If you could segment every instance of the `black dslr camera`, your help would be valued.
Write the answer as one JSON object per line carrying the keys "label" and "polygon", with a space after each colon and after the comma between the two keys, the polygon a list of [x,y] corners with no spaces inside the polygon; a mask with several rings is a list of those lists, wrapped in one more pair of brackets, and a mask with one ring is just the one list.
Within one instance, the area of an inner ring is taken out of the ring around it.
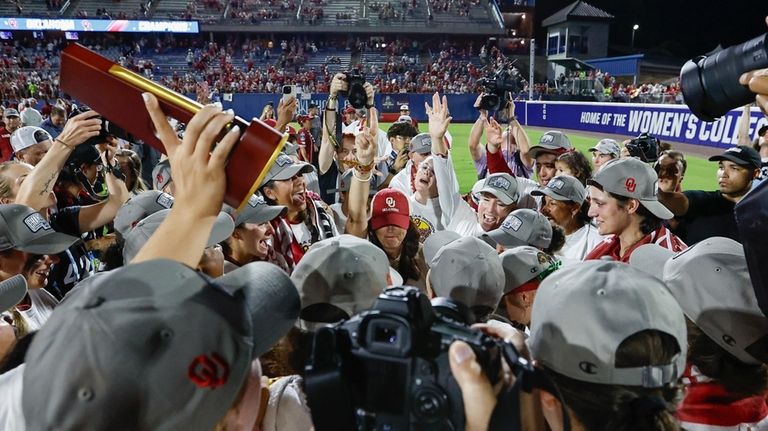
{"label": "black dslr camera", "polygon": [[713,121],[730,110],[754,101],[755,96],[747,86],[740,84],[739,79],[742,74],[749,71],[768,67],[768,33],[740,44],[720,51],[710,56],[700,56],[685,63],[680,72],[680,83],[685,102],[693,113],[700,119],[704,121]]}
{"label": "black dslr camera", "polygon": [[505,69],[499,71],[493,75],[482,78],[477,80],[477,84],[482,86],[484,95],[481,99],[478,109],[492,111],[497,110],[505,106],[502,101],[506,102],[506,97],[508,93],[518,93],[522,88],[522,78],[516,68],[512,68],[510,72]]}
{"label": "black dslr camera", "polygon": [[364,87],[365,81],[365,76],[356,72],[349,71],[344,73],[346,77],[346,81],[348,84],[348,91],[339,93],[343,96],[346,97],[350,105],[356,109],[360,109],[366,107],[367,103],[367,95]]}
{"label": "black dslr camera", "polygon": [[511,345],[472,329],[456,320],[436,314],[427,297],[414,287],[392,287],[380,295],[372,309],[334,326],[321,329],[315,333],[310,361],[306,367],[305,387],[316,431],[377,430],[405,431],[410,430],[463,430],[465,421],[461,391],[450,371],[448,350],[451,343],[458,340],[466,342],[473,348],[479,362],[492,384],[499,381],[503,356],[511,365],[520,360]]}
{"label": "black dslr camera", "polygon": [[654,163],[658,160],[659,154],[659,147],[660,147],[658,138],[652,136],[646,133],[643,133],[629,142],[625,145],[631,157],[635,157],[646,163]]}
{"label": "black dslr camera", "polygon": [[[105,143],[108,136],[111,136],[131,142],[135,142],[133,136],[124,129],[102,116],[97,116],[101,121],[102,119],[101,128],[99,135],[92,137],[85,141],[84,145],[96,145]],[[83,104],[73,110],[71,116],[73,116],[92,110]]]}

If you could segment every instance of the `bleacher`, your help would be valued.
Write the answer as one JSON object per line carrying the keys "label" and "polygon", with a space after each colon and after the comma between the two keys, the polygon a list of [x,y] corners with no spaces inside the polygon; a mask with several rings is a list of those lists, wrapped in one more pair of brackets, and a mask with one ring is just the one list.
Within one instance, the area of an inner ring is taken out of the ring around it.
{"label": "bleacher", "polygon": [[[427,18],[427,14],[423,0],[418,1],[416,8],[410,8],[411,2],[407,1],[408,6],[407,10],[402,8],[402,2],[399,0],[387,0],[383,1],[377,0],[366,0],[366,12],[370,25],[376,26],[381,25],[394,25],[412,26],[423,25]],[[380,19],[380,9],[373,6],[375,5],[391,5],[400,16],[395,19]]]}
{"label": "bleacher", "polygon": [[83,11],[87,12],[88,18],[97,18],[96,13],[97,9],[107,9],[109,16],[114,20],[123,13],[130,19],[137,19],[141,17],[140,8],[142,0],[131,0],[111,1],[105,2],[102,0],[81,0],[67,9],[65,15],[71,17],[78,16],[79,12]]}
{"label": "bleacher", "polygon": [[17,16],[20,17],[58,17],[59,13],[57,9],[49,10],[45,1],[37,0],[18,0],[18,2],[22,8],[22,14],[19,16],[17,9],[17,4],[7,0],[0,3],[0,16],[11,17]]}
{"label": "bleacher", "polygon": [[327,69],[331,75],[349,70],[351,61],[351,55],[350,51],[340,50],[318,50],[318,52],[314,54],[310,53],[306,63],[303,67],[307,70],[313,69],[319,71],[322,65],[325,64],[325,59],[330,56],[338,57],[341,61],[339,64],[328,64]]}
{"label": "bleacher", "polygon": [[[361,4],[360,0],[329,0],[327,4],[323,6],[324,12],[324,17],[322,23],[325,25],[334,25],[342,27],[346,25],[353,25],[362,17],[361,10]],[[336,19],[337,14],[348,14],[353,17],[350,19]]]}
{"label": "bleacher", "polygon": [[[200,2],[193,2],[195,5],[194,11],[188,10],[189,0],[154,0],[157,4],[152,17],[155,19],[188,19],[197,20],[203,23],[210,23],[220,21],[223,15],[223,10],[219,10],[214,8],[209,8]],[[224,4],[226,7],[226,0]]]}

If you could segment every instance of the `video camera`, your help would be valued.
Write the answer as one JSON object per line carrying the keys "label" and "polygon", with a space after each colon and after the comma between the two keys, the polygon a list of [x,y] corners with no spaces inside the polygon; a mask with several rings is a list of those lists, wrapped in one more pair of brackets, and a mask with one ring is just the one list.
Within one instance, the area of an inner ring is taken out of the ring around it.
{"label": "video camera", "polygon": [[631,157],[635,157],[646,163],[654,163],[658,160],[659,154],[659,139],[646,133],[643,133],[629,142],[625,145]]}
{"label": "video camera", "polygon": [[365,82],[365,75],[350,71],[348,72],[344,72],[348,86],[348,90],[340,93],[342,96],[346,97],[350,105],[356,109],[366,108],[367,102],[367,95],[364,86]]}
{"label": "video camera", "polygon": [[517,364],[526,365],[511,345],[473,329],[457,320],[435,312],[427,297],[416,288],[404,286],[389,288],[379,296],[373,308],[334,326],[323,328],[316,332],[309,362],[306,368],[305,387],[316,431],[373,430],[462,430],[465,420],[461,391],[450,371],[448,348],[455,341],[464,341],[472,347],[479,363],[493,385],[500,379],[502,356],[516,370]]}
{"label": "video camera", "polygon": [[506,106],[500,102],[504,101],[506,103],[507,93],[518,93],[523,87],[522,82],[523,80],[517,69],[513,67],[510,72],[505,68],[493,74],[477,80],[477,84],[483,87],[484,94],[477,109],[490,111],[502,108]]}

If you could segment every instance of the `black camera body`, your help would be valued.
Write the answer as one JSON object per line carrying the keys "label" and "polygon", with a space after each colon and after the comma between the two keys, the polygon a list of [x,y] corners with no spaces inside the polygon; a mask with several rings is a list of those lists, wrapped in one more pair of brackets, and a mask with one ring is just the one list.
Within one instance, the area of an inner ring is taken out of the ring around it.
{"label": "black camera body", "polygon": [[478,109],[491,111],[500,109],[505,106],[501,103],[506,100],[507,93],[518,93],[522,88],[522,78],[516,68],[512,68],[511,73],[505,69],[499,71],[495,74],[477,80],[477,84],[482,86],[484,95],[481,99]]}
{"label": "black camera body", "polygon": [[455,341],[464,341],[472,347],[480,364],[492,383],[498,382],[501,370],[503,342],[435,312],[426,296],[417,289],[405,286],[390,288],[380,295],[372,309],[334,326],[320,329],[315,335],[310,360],[306,368],[305,387],[316,431],[373,430],[460,430],[464,428],[465,419],[461,391],[450,371],[448,352],[450,344]]}
{"label": "black camera body", "polygon": [[658,160],[660,147],[658,138],[652,136],[646,133],[643,133],[629,142],[625,145],[631,157],[635,157],[646,163],[654,163]]}
{"label": "black camera body", "polygon": [[730,110],[754,101],[755,95],[747,87],[739,82],[740,76],[746,72],[768,67],[768,32],[741,44],[724,49],[710,56],[700,56],[685,63],[680,72],[680,83],[685,102],[696,117],[704,121],[713,121]]}
{"label": "black camera body", "polygon": [[349,89],[345,92],[339,92],[342,96],[346,97],[352,107],[359,109],[365,108],[367,104],[367,95],[364,86],[365,82],[365,76],[359,73],[349,71],[351,72],[345,72],[346,80]]}
{"label": "black camera body", "polygon": [[[109,120],[99,115],[97,118],[101,120],[101,129],[98,135],[90,138],[83,143],[86,145],[96,145],[105,143],[108,136],[113,136],[130,142],[134,142],[133,136],[125,130]],[[91,110],[90,108],[84,105],[82,105],[72,111],[71,116],[74,116]]]}

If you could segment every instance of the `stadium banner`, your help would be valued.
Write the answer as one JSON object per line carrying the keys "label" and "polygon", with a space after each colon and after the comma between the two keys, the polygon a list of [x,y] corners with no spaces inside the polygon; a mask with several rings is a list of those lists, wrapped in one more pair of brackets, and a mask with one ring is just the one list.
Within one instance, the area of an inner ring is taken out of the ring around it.
{"label": "stadium banner", "polygon": [[152,32],[190,33],[195,34],[199,33],[199,26],[197,21],[160,21],[138,20],[112,20],[79,18],[65,19],[31,18],[0,17],[0,31],[43,31],[50,30],[72,32],[137,32],[141,33]]}
{"label": "stadium banner", "polygon": [[[432,94],[401,93],[403,94],[376,94],[375,99],[375,105],[382,115],[384,122],[393,122],[398,118],[401,105],[408,105],[410,109],[410,115],[421,123],[426,123],[427,119],[424,103],[432,104]],[[225,109],[233,109],[240,117],[249,119],[254,117],[258,118],[264,105],[271,101],[277,109],[281,94],[272,94],[236,93],[220,95],[220,99]],[[461,94],[459,95],[447,95],[451,115],[455,123],[474,122],[477,118],[478,112],[473,106],[478,94]],[[306,114],[311,103],[317,104],[322,113],[329,97],[327,93],[304,93],[299,95],[297,114]],[[516,113],[520,122],[524,123],[525,102],[516,102]],[[343,97],[339,99],[342,109],[346,106],[346,102]]]}
{"label": "stadium banner", "polygon": [[[738,127],[742,109],[733,110],[714,122],[704,122],[695,117],[685,105],[568,102],[531,101],[526,103],[526,125],[556,129],[567,129],[599,133],[633,136],[646,132],[663,140],[712,147],[727,148],[737,144]],[[758,129],[768,123],[768,119],[756,107],[751,109],[750,122],[750,140],[756,138]]]}

